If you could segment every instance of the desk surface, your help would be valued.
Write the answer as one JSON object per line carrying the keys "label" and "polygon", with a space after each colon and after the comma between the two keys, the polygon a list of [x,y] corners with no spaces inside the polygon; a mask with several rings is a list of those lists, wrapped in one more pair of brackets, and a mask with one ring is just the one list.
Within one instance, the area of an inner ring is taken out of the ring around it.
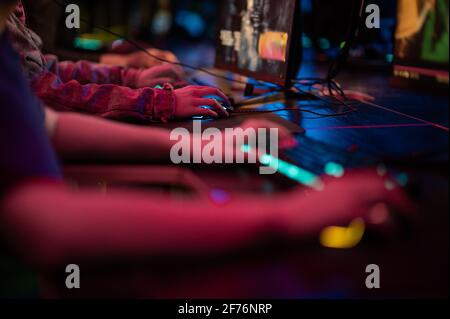
{"label": "desk surface", "polygon": [[[192,261],[163,261],[147,266],[133,267],[114,275],[115,281],[134,279],[139,280],[139,286],[153,287],[144,291],[140,288],[128,292],[132,295],[155,297],[254,297],[294,298],[385,297],[437,297],[448,296],[448,175],[446,165],[448,161],[448,98],[390,88],[387,75],[356,73],[342,75],[341,81],[345,88],[364,92],[374,96],[375,104],[363,104],[358,106],[358,111],[346,116],[319,118],[298,111],[281,111],[277,114],[305,128],[307,133],[300,138],[322,143],[340,152],[352,150],[355,155],[369,156],[377,161],[389,161],[398,168],[404,169],[413,174],[420,185],[420,192],[417,198],[421,210],[419,221],[409,235],[366,242],[351,250],[328,250],[314,243],[299,247],[277,247],[238,253],[231,255]],[[382,272],[382,289],[375,291],[365,289],[365,267],[371,263],[379,264]],[[334,112],[328,106],[308,101],[300,101],[296,103],[301,108],[328,113]],[[107,278],[102,274],[97,274],[97,279],[92,282],[93,288]],[[301,162],[305,160],[299,151],[297,160]],[[265,108],[278,107],[266,104]],[[141,275],[150,270],[151,274]]]}

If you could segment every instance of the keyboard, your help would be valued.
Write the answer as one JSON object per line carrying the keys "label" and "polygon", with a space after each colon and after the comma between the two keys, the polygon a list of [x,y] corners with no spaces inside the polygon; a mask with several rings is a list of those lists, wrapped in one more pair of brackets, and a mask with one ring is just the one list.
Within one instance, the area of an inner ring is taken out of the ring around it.
{"label": "keyboard", "polygon": [[347,168],[354,168],[372,166],[378,163],[376,159],[368,154],[364,154],[357,152],[352,152],[347,150],[343,150],[308,137],[304,135],[296,137],[299,146],[291,150],[285,151],[279,157],[306,170],[317,175],[324,174],[326,165],[330,163],[335,163]]}

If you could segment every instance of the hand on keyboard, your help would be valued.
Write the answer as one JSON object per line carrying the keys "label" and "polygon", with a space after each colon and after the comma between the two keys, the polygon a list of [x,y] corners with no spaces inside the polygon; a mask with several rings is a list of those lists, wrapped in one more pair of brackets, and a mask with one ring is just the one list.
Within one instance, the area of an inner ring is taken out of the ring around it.
{"label": "hand on keyboard", "polygon": [[285,202],[287,207],[283,210],[287,215],[285,222],[285,227],[295,238],[300,235],[315,234],[321,231],[324,227],[340,225],[345,225],[357,218],[368,220],[372,208],[379,204],[393,208],[407,218],[413,218],[416,208],[401,187],[387,176],[381,176],[373,169],[349,171],[341,178],[323,178],[324,186],[323,191],[312,191],[307,193],[303,190],[293,192]]}
{"label": "hand on keyboard", "polygon": [[210,96],[212,95],[220,97],[227,105],[231,105],[231,104],[227,97],[217,88],[197,86],[188,86],[174,91],[176,100],[175,113],[175,118],[180,119],[187,119],[196,116],[204,116],[217,118],[218,117],[227,117],[230,115],[223,106],[215,99],[205,98],[205,96]]}

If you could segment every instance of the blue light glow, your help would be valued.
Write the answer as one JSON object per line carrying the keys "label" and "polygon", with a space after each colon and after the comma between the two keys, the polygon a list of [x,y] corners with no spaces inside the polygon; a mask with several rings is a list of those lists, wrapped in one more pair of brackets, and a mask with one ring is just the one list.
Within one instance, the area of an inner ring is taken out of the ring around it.
{"label": "blue light glow", "polygon": [[267,166],[277,169],[279,173],[280,173],[291,179],[296,181],[303,185],[319,190],[323,189],[323,185],[319,177],[314,174],[299,167],[267,154],[263,154],[260,159],[260,163]]}
{"label": "blue light glow", "polygon": [[401,173],[396,176],[397,183],[398,182],[401,186],[406,187],[409,181],[409,176],[405,173]]}
{"label": "blue light glow", "polygon": [[386,57],[386,61],[389,63],[393,63],[394,59],[394,55],[392,54],[387,54]]}
{"label": "blue light glow", "polygon": [[212,189],[210,193],[210,198],[217,204],[225,204],[229,202],[231,198],[231,196],[227,191],[220,189]]}
{"label": "blue light glow", "polygon": [[77,37],[74,41],[74,46],[77,48],[83,49],[85,50],[96,51],[101,49],[103,45],[103,43],[101,40],[84,38]]}
{"label": "blue light glow", "polygon": [[320,38],[319,41],[319,47],[323,50],[327,50],[331,48],[331,44],[329,40],[325,38]]}
{"label": "blue light glow", "polygon": [[204,32],[206,27],[205,22],[201,16],[197,13],[190,11],[182,10],[177,13],[176,18],[176,23],[180,26],[184,28],[192,37],[197,37],[201,36]]}
{"label": "blue light glow", "polygon": [[330,162],[326,164],[325,169],[325,173],[330,176],[332,176],[338,178],[344,176],[345,172],[345,170],[343,166],[337,163],[331,162]]}

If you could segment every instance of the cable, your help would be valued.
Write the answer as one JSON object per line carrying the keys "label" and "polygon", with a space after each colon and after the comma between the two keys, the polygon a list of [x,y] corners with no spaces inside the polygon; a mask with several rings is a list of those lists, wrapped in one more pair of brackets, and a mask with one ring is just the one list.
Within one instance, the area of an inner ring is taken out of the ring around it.
{"label": "cable", "polygon": [[[145,48],[139,44],[135,41],[123,35],[117,33],[108,29],[108,28],[96,25],[93,25],[94,28],[105,32],[118,38],[124,40],[133,46],[140,51],[144,52],[148,56],[161,62],[167,63],[180,66],[189,69],[201,72],[217,78],[219,78],[231,82],[247,85],[249,82],[234,79],[218,74],[202,67],[194,66],[181,62],[173,62],[157,56],[151,53]],[[90,21],[82,17],[80,17],[80,21],[90,25]],[[57,0],[53,0],[54,3],[63,8],[65,8],[63,4]],[[255,82],[261,85],[265,85],[265,83],[261,81],[257,81]],[[282,86],[277,85],[280,89]],[[276,84],[271,83],[271,85],[276,85]]]}
{"label": "cable", "polygon": [[237,114],[241,114],[258,113],[273,113],[285,111],[297,111],[303,113],[308,113],[317,116],[317,118],[315,119],[328,118],[332,118],[344,116],[354,112],[355,111],[350,111],[340,112],[332,114],[328,114],[316,112],[311,110],[301,109],[303,108],[285,107],[287,108],[282,108],[270,110],[238,110],[233,113]]}
{"label": "cable", "polygon": [[[327,78],[322,80],[329,84],[330,94],[334,85],[330,84],[340,71],[341,66],[346,59],[349,51],[358,33],[359,29],[358,27],[360,22],[365,1],[363,0],[353,0],[353,5],[352,16],[354,21],[350,25],[349,30],[349,36],[347,41],[339,56],[330,67]],[[245,85],[249,82],[229,78],[229,77],[218,74],[202,67],[194,66],[181,62],[174,62],[157,56],[151,53],[145,48],[133,40],[125,36],[112,31],[105,27],[93,25],[93,27],[114,36],[127,42],[150,57],[161,62],[167,63],[180,66],[189,69],[201,72],[217,78],[236,83]],[[361,1],[360,9],[358,17],[355,14],[356,2]],[[57,0],[53,0],[53,2],[62,8],[65,8],[64,4]],[[80,21],[90,25],[90,21],[80,16]],[[343,97],[346,94],[339,88],[338,91]],[[261,85],[267,85],[262,81],[257,81],[255,82]],[[270,85],[275,85],[278,89],[283,88],[276,84],[272,83]]]}
{"label": "cable", "polygon": [[357,111],[357,108],[352,106],[350,102],[360,106],[361,102],[357,101],[346,101],[338,99],[335,95],[328,97],[337,101],[335,104],[331,103],[322,96],[315,94],[311,92],[304,92],[301,88],[295,87],[302,93],[310,95],[317,99],[317,100],[322,101],[328,106],[343,106],[348,109],[345,111],[337,112],[333,114],[329,114],[321,113],[296,107],[284,107],[276,109],[268,110],[253,110],[239,109],[234,111],[234,113],[273,113],[283,111],[297,111],[305,113],[309,113],[318,116],[318,118],[324,118],[339,117],[348,115]]}
{"label": "cable", "polygon": [[[349,38],[338,59],[330,67],[328,75],[326,79],[316,78],[303,78],[294,80],[294,83],[304,85],[306,81],[310,87],[320,84],[327,85],[331,97],[335,98],[341,105],[349,108],[349,111],[340,112],[333,114],[323,114],[313,111],[295,108],[286,108],[270,111],[240,111],[240,113],[260,112],[261,113],[271,113],[286,110],[296,110],[322,117],[333,117],[344,116],[357,110],[343,100],[337,99],[334,95],[334,91],[338,92],[344,100],[346,99],[345,94],[341,87],[334,79],[340,69],[340,65],[346,58],[354,40],[358,32],[358,27],[364,4],[364,0],[358,0],[354,0],[353,4],[355,9],[356,2],[361,1],[361,7],[359,16],[356,22],[351,23],[350,27]],[[127,42],[150,57],[161,62],[167,63],[189,69],[201,72],[209,75],[218,78],[231,82],[247,85],[249,82],[234,79],[218,74],[202,67],[193,66],[182,62],[174,62],[157,56],[151,53],[145,48],[135,41],[125,36],[112,31],[105,27],[93,25],[94,28],[102,31],[114,36]],[[322,97],[309,91],[305,91],[295,86],[297,90],[310,95],[328,104],[329,102]],[[52,1],[61,8],[65,8],[64,4],[57,0]],[[87,24],[90,24],[89,20],[80,16],[80,21]],[[269,83],[272,86],[279,89],[283,87],[273,83]],[[267,84],[262,81],[256,81],[258,84],[266,86]]]}
{"label": "cable", "polygon": [[[352,2],[351,21],[349,27],[347,39],[344,46],[341,50],[337,58],[333,62],[330,66],[327,76],[326,81],[330,82],[336,78],[343,66],[346,62],[348,58],[350,50],[356,40],[359,33],[359,30],[365,5],[365,0],[353,0]],[[358,5],[358,1],[359,3],[359,8]]]}

